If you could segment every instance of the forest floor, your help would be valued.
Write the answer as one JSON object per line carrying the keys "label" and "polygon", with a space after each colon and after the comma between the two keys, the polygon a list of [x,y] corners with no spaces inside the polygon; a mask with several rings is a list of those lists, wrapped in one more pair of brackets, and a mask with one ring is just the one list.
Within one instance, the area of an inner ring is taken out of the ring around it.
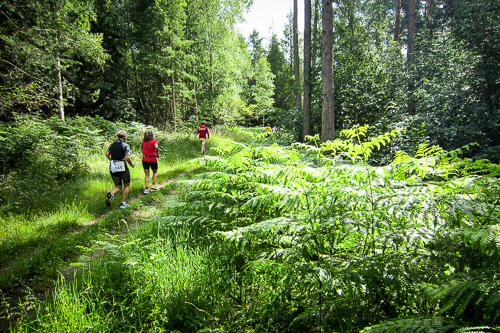
{"label": "forest floor", "polygon": [[[0,332],[9,332],[21,317],[33,313],[36,304],[51,297],[55,288],[63,282],[68,282],[73,280],[81,266],[71,264],[78,260],[80,253],[76,252],[63,262],[58,264],[56,268],[57,274],[52,274],[48,272],[40,274],[33,274],[25,276],[8,289],[0,289]],[[92,226],[98,226],[98,233],[92,233],[93,241],[106,238],[120,239],[141,226],[141,222],[153,215],[154,207],[158,207],[168,198],[179,194],[170,185],[197,169],[199,167],[187,167],[173,177],[158,184],[158,191],[152,192],[147,197],[143,194],[129,197],[129,202],[133,208],[120,211],[118,217],[114,216],[118,223],[103,223],[117,208],[106,212],[99,216],[84,223],[68,232],[67,237],[76,237]],[[4,273],[18,263],[12,261],[9,265],[5,265],[0,273]],[[97,259],[102,253],[97,251],[91,255],[93,259]],[[104,203],[104,197],[96,199]],[[147,205],[147,210],[140,209]],[[81,244],[83,248],[89,244]]]}

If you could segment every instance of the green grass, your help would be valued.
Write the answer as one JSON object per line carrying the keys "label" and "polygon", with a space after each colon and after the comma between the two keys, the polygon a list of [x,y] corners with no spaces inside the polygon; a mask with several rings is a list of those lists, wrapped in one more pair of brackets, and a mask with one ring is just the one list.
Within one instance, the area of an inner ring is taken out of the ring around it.
{"label": "green grass", "polygon": [[[186,240],[185,236],[179,235],[174,238],[147,240],[131,237],[125,242],[103,245],[103,250],[108,253],[108,259],[115,255],[115,262],[111,261],[106,265],[92,266],[92,270],[82,269],[78,282],[70,284],[60,283],[52,295],[50,302],[41,302],[33,298],[23,305],[25,309],[31,307],[38,319],[34,330],[32,324],[19,326],[18,332],[83,332],[87,331],[102,332],[135,332],[138,322],[141,326],[140,330],[145,332],[156,325],[150,318],[167,321],[175,317],[175,313],[181,313],[178,304],[188,307],[184,300],[191,299],[193,295],[204,292],[198,289],[201,282],[207,279],[206,269],[207,265],[206,255],[203,251],[193,250],[184,244]],[[124,309],[123,303],[133,301],[134,305]],[[149,316],[144,315],[148,312]]]}
{"label": "green grass", "polygon": [[[30,301],[37,314],[19,321],[18,332],[53,331],[165,332],[411,332],[419,331],[464,332],[464,328],[475,326],[471,331],[490,332],[498,329],[498,246],[498,222],[500,211],[494,202],[499,196],[498,167],[487,163],[460,160],[443,151],[417,159],[401,155],[396,165],[373,167],[365,163],[338,163],[307,146],[298,148],[256,145],[242,151],[228,140],[218,139],[218,151],[226,152],[227,158],[213,158],[177,186],[175,194],[165,197],[160,194],[152,195],[133,205],[137,211],[146,213],[137,229],[129,218],[119,225],[130,231],[125,238],[110,234],[97,240],[78,261],[82,267],[80,278],[71,284],[61,284],[50,302]],[[481,177],[469,172],[478,169],[495,173]],[[471,209],[490,213],[488,220]],[[350,159],[360,151],[352,149]]]}
{"label": "green grass", "polygon": [[[121,191],[115,198],[111,208],[104,206],[105,194],[114,187],[108,170],[108,162],[104,155],[108,142],[97,148],[81,149],[79,158],[85,165],[85,171],[73,178],[65,179],[50,178],[54,183],[49,187],[44,179],[36,177],[12,178],[9,186],[19,179],[29,185],[29,190],[23,192],[21,184],[12,188],[10,197],[5,195],[3,204],[0,208],[0,288],[2,292],[0,304],[0,327],[4,327],[14,313],[25,311],[31,315],[36,311],[41,317],[49,304],[37,302],[34,297],[23,298],[18,308],[16,298],[20,290],[28,290],[32,294],[47,291],[61,276],[61,270],[70,263],[81,259],[84,264],[88,258],[88,249],[103,241],[117,240],[117,236],[127,231],[138,232],[136,226],[149,230],[154,227],[145,218],[156,215],[172,185],[146,196],[142,195],[144,184],[144,175],[139,151],[140,137],[129,142],[136,167],[131,169],[132,181],[128,201],[132,205],[129,209],[119,210]],[[67,285],[62,280],[51,298],[54,312],[40,321],[39,331],[69,332],[88,330],[90,326],[101,332],[106,332],[110,324],[109,299],[104,300],[93,294],[92,299],[78,296],[92,294],[79,289],[78,285]],[[161,184],[199,165],[200,143],[182,133],[160,134],[160,154],[157,184]],[[227,134],[216,130],[206,147],[207,155],[217,153],[210,148],[228,141]],[[88,272],[88,276],[82,275],[78,283],[92,283],[95,273]],[[185,258],[195,259],[198,252],[186,252]],[[85,308],[93,308],[93,315],[86,314]],[[95,303],[95,298],[103,300],[101,305]],[[200,265],[198,261],[189,265],[193,267]],[[186,276],[179,267],[180,276]],[[177,250],[170,255],[180,255]],[[28,204],[22,210],[23,202]],[[193,175],[202,171],[194,170]],[[95,308],[102,305],[101,311]],[[135,210],[138,214],[130,215]],[[196,268],[193,273],[200,273]]]}
{"label": "green grass", "polygon": [[[128,213],[116,211],[121,201],[121,192],[117,194],[111,208],[104,206],[105,195],[113,186],[108,169],[108,162],[105,156],[105,145],[97,155],[87,150],[81,152],[81,158],[87,166],[87,172],[73,180],[61,181],[55,186],[57,191],[44,190],[42,195],[33,192],[25,195],[37,202],[37,206],[25,211],[21,209],[9,209],[12,205],[3,206],[0,222],[0,262],[2,269],[0,276],[0,288],[4,289],[22,282],[25,276],[42,274],[72,257],[78,253],[78,246],[88,246],[113,220]],[[199,142],[193,142],[192,138],[181,135],[171,134],[160,140],[160,150],[159,169],[157,184],[162,183],[193,167],[193,163],[199,156],[200,146]],[[132,149],[132,160],[136,163],[136,167],[131,169],[132,181],[128,201],[141,197],[144,186],[144,173],[142,169],[141,156],[137,149]],[[215,138],[207,143],[207,154],[211,154],[210,147],[221,139]],[[136,141],[129,144],[133,147],[140,146]],[[82,227],[91,223],[93,227]]]}
{"label": "green grass", "polygon": [[[254,141],[239,137],[245,144],[234,143],[234,137],[213,136],[211,151],[226,157],[197,158],[199,146],[189,138],[172,135],[170,153],[164,152],[172,164],[165,163],[165,180],[192,166],[186,159],[203,163],[183,180],[148,196],[140,196],[142,176],[133,169],[133,195],[142,198],[123,211],[114,208],[107,214],[99,215],[103,206],[72,202],[74,213],[39,212],[39,220],[22,245],[20,234],[14,236],[20,251],[34,247],[35,259],[22,260],[17,275],[34,279],[31,293],[16,310],[27,313],[12,331],[25,332],[313,332],[397,332],[436,331],[454,333],[469,331],[488,332],[498,330],[500,311],[498,223],[500,216],[497,200],[500,187],[498,166],[481,161],[462,160],[440,149],[425,149],[417,158],[400,153],[393,164],[382,167],[368,166],[366,150],[377,145],[377,137],[358,146],[349,140],[335,142],[335,148],[346,153],[334,159],[321,153],[332,145],[281,147],[255,132]],[[72,281],[60,281],[47,300],[36,300],[36,279],[25,272],[38,272],[47,280],[54,280],[65,259],[80,268]],[[93,172],[102,176],[90,192],[105,192],[108,185],[101,155],[94,157]],[[76,232],[81,222],[100,215],[100,221]]]}

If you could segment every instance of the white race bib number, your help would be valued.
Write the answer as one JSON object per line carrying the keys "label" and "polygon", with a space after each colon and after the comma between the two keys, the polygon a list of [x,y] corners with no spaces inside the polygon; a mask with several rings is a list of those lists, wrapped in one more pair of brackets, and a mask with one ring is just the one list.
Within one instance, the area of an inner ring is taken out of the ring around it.
{"label": "white race bib number", "polygon": [[125,166],[125,162],[123,161],[116,161],[118,162],[111,161],[110,164],[110,171],[113,173],[118,172],[122,172],[126,171]]}

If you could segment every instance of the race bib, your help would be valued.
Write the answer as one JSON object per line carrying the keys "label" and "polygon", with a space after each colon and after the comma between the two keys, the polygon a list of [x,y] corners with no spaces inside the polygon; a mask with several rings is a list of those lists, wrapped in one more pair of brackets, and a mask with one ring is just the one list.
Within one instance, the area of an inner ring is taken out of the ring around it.
{"label": "race bib", "polygon": [[110,171],[113,173],[118,172],[122,172],[126,171],[125,166],[125,162],[123,161],[111,161],[110,164]]}

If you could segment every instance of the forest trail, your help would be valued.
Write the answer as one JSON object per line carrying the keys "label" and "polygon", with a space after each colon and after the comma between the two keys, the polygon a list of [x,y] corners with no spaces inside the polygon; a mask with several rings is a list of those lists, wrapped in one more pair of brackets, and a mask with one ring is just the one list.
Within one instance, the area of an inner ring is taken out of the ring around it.
{"label": "forest trail", "polygon": [[[125,228],[120,232],[113,234],[119,238],[123,237],[127,234],[132,230],[137,229],[140,225],[139,221],[142,219],[151,217],[151,215],[135,209],[131,211],[130,216],[136,218],[138,222],[130,225],[126,228]],[[75,266],[68,265],[63,268],[61,268],[60,273],[65,281],[70,281],[74,278],[75,274],[79,267]],[[193,167],[182,172],[178,175],[168,180],[157,185],[159,191],[163,188],[169,185],[193,171],[199,167]],[[85,228],[89,226],[97,223],[101,221],[112,212],[112,210],[102,215],[97,219],[92,220],[82,225],[82,227],[76,232],[82,232]],[[142,194],[128,201],[131,203],[142,200],[141,199],[145,196]],[[95,253],[91,256],[94,258],[98,258],[102,253]],[[120,222],[124,220],[123,218],[120,218]],[[116,227],[113,227],[109,229],[116,229]]]}
{"label": "forest trail", "polygon": [[[180,179],[191,172],[197,169],[199,167],[193,167],[182,172],[178,175],[168,180],[157,185],[158,191],[174,182],[179,179]],[[113,211],[113,209],[102,215],[97,219],[94,219],[82,224],[82,229],[103,220],[105,217],[109,215],[109,213]],[[145,195],[141,194],[140,195],[133,198],[130,198],[129,203],[133,203],[141,199]],[[98,199],[104,202],[103,198]],[[120,193],[119,191],[118,196],[122,195]]]}
{"label": "forest trail", "polygon": [[[34,298],[40,302],[50,297],[55,288],[63,282],[71,282],[75,277],[80,267],[69,263],[75,261],[78,255],[78,253],[58,267],[57,279],[44,279],[42,286],[29,276],[24,276],[17,286],[8,290],[0,290],[0,305],[5,306],[9,311],[9,315],[0,312],[0,333],[5,332],[9,332],[11,327],[22,317],[33,313],[33,309],[26,311],[20,308],[20,301],[29,306],[29,302],[34,302]],[[128,216],[138,221],[128,228],[124,228],[120,231],[114,226],[107,229],[103,229],[100,234],[113,230],[118,239],[122,238],[132,230],[137,229],[140,225],[139,220],[152,216],[133,209]],[[87,222],[81,225],[76,229],[69,233],[69,237],[75,237],[82,233],[88,228],[99,223],[107,218],[115,209],[111,209],[98,217]],[[199,165],[185,170],[179,174],[157,185],[158,191],[178,180],[195,170],[199,168]],[[2,268],[2,274],[16,267],[18,261],[13,261],[11,265]],[[133,203],[141,200],[145,195],[141,194],[133,198],[128,202]],[[97,259],[102,256],[102,252],[96,252],[91,255],[92,258]],[[96,198],[104,204],[104,196]],[[120,221],[125,220],[122,215]]]}

